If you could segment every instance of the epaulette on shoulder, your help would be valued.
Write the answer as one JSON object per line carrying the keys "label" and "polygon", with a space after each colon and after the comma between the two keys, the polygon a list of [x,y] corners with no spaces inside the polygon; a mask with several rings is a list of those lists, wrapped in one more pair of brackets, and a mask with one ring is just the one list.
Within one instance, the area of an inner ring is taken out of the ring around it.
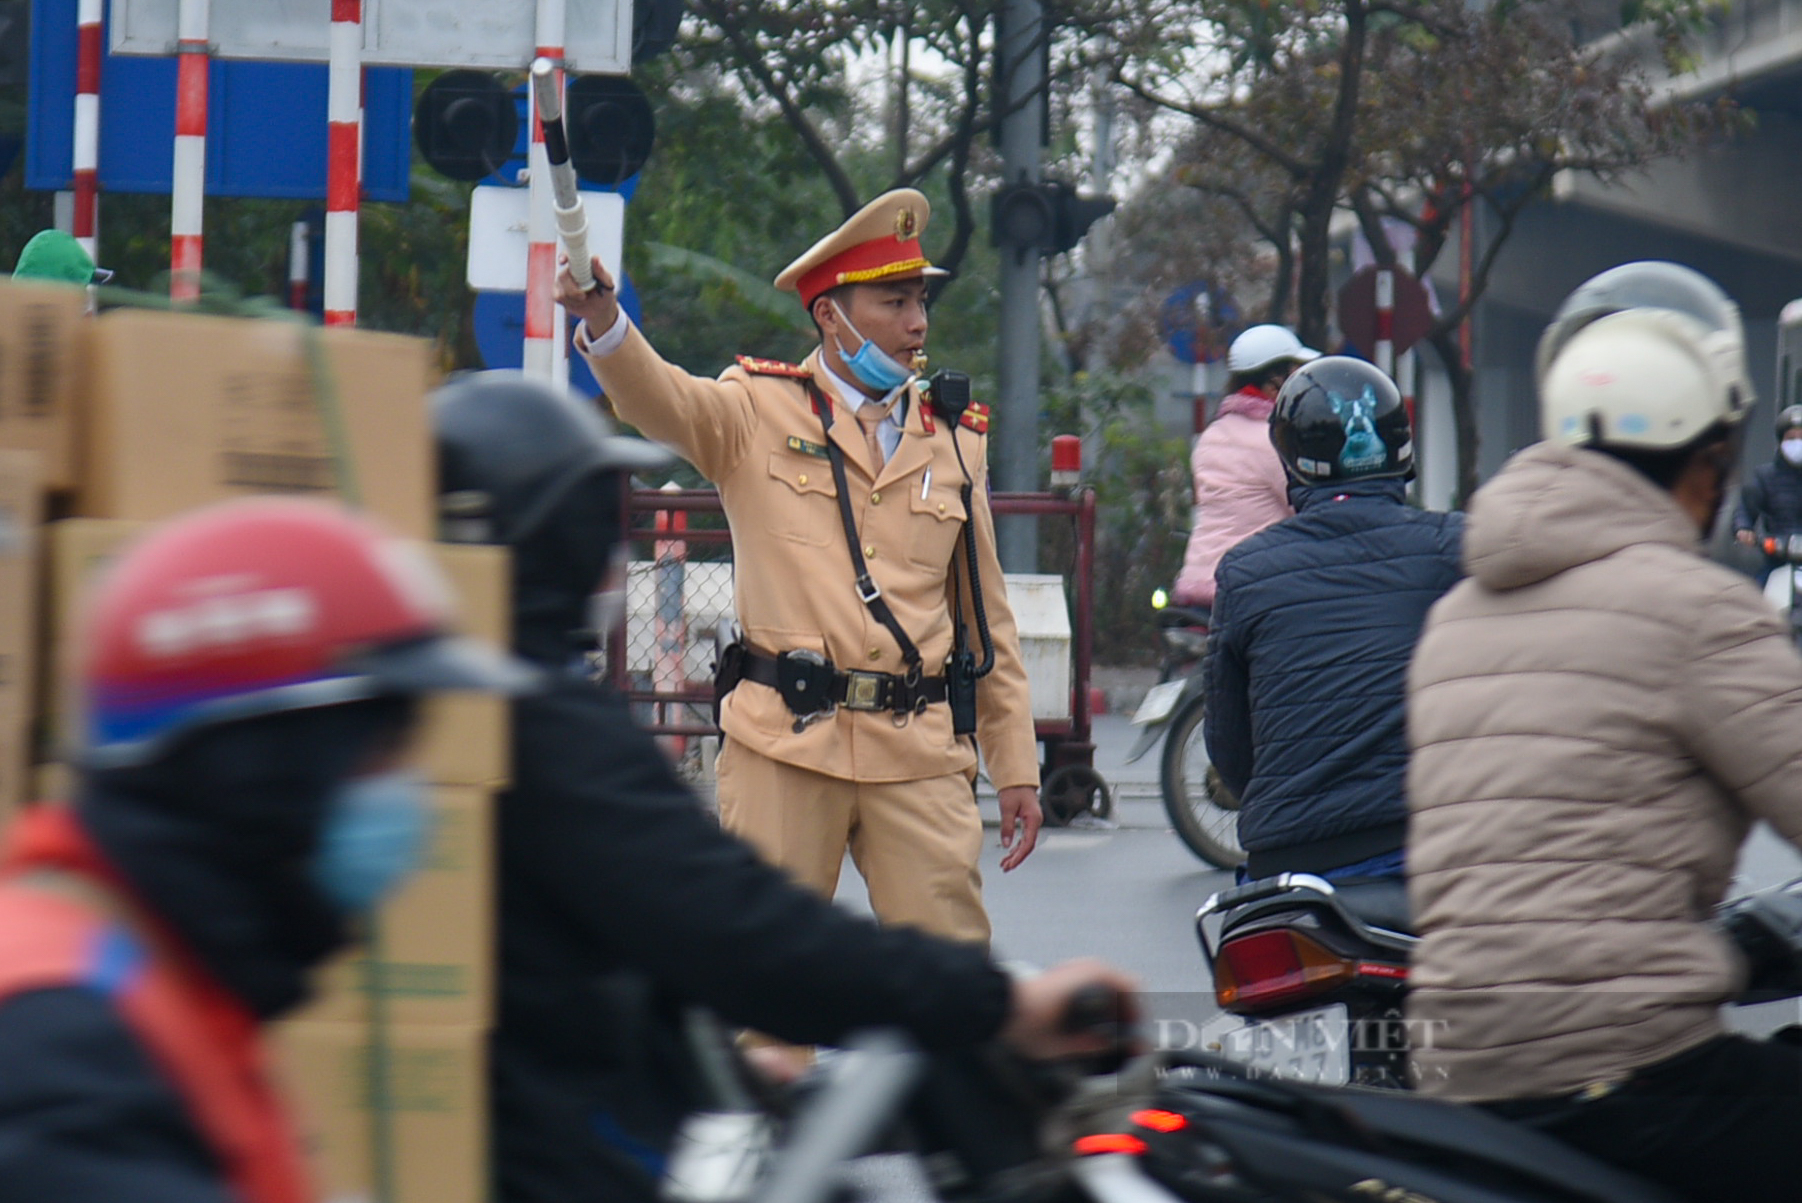
{"label": "epaulette on shoulder", "polygon": [[805,379],[811,378],[813,372],[805,366],[774,360],[742,355],[737,357],[736,362],[743,370],[753,375],[766,375]]}
{"label": "epaulette on shoulder", "polygon": [[990,406],[977,402],[970,402],[960,417],[960,425],[980,435],[985,435],[989,432],[990,414]]}

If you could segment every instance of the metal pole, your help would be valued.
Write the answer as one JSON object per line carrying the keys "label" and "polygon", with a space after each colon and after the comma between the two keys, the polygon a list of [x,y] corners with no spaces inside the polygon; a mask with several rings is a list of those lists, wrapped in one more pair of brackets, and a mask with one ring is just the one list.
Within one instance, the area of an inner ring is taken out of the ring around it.
{"label": "metal pole", "polygon": [[1391,268],[1378,267],[1375,280],[1375,338],[1374,361],[1379,370],[1393,379],[1396,374],[1393,327],[1394,319],[1394,272]]}
{"label": "metal pole", "polygon": [[[528,376],[566,384],[568,379],[568,342],[564,310],[554,302],[557,229],[553,212],[549,159],[545,151],[543,125],[535,105],[530,105],[531,139],[528,155],[529,198],[527,282],[523,366]],[[566,0],[537,0],[536,33],[536,54],[557,66],[555,85],[561,97],[565,52]]]}
{"label": "metal pole", "polygon": [[306,221],[296,221],[291,225],[290,247],[288,308],[297,311],[304,311],[307,307],[309,284],[310,231]]}
{"label": "metal pole", "polygon": [[359,222],[361,179],[362,71],[361,66],[362,0],[332,0],[328,73],[328,168],[323,291],[325,325],[354,327],[357,318],[359,267]]}
{"label": "metal pole", "polygon": [[[1000,491],[1033,492],[1039,487],[1039,458],[1041,322],[1039,310],[1040,253],[1037,249],[1003,250],[1000,269],[1000,305],[995,485]],[[1006,0],[1001,9],[998,43],[1003,79],[1001,137],[1004,179],[1010,183],[1040,181],[1045,111],[1040,98],[1045,85],[1042,10],[1039,0]],[[1038,520],[1034,516],[1014,515],[997,519],[998,556],[1008,572],[1036,572],[1038,561]]]}
{"label": "metal pole", "polygon": [[208,95],[210,0],[180,0],[178,15],[178,77],[171,199],[171,298],[180,302],[198,299],[203,258],[203,226]]}
{"label": "metal pole", "polygon": [[78,11],[77,89],[74,108],[73,173],[74,207],[72,217],[73,234],[92,260],[99,261],[97,242],[97,205],[98,191],[97,168],[100,115],[99,87],[102,63],[102,0],[80,0]]}

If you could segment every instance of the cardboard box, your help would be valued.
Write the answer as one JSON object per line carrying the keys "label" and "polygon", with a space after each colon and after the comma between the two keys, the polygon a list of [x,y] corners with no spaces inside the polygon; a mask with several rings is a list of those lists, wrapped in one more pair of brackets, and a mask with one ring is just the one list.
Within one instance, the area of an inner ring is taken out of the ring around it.
{"label": "cardboard box", "polygon": [[59,762],[35,764],[31,771],[30,799],[39,802],[67,802],[73,800],[73,789],[74,781],[72,771],[67,764]]}
{"label": "cardboard box", "polygon": [[102,570],[131,540],[149,528],[147,523],[113,519],[68,519],[45,526],[43,581],[43,647],[39,712],[41,725],[39,758],[48,762],[63,757],[74,746],[79,730],[78,651],[73,635],[78,630],[87,591]]}
{"label": "cardboard box", "polygon": [[[439,784],[496,787],[505,783],[510,775],[509,705],[506,699],[490,695],[463,693],[434,696],[426,702],[419,761],[431,781]],[[435,544],[432,551],[458,597],[460,627],[465,633],[504,648],[511,642],[511,561],[507,548],[469,545]]]}
{"label": "cardboard box", "polygon": [[352,469],[363,507],[400,533],[428,541],[435,533],[435,451],[426,397],[435,380],[429,341],[346,329],[307,333],[297,323],[120,309],[92,321],[84,401],[85,453],[75,512],[80,516],[155,520],[225,498],[258,493],[338,494],[342,484],[332,436],[312,374],[305,339],[317,337],[329,367]]}
{"label": "cardboard box", "polygon": [[38,604],[36,575],[42,526],[43,493],[40,454],[31,451],[0,450],[0,817],[8,813],[25,800],[32,787],[31,768],[34,761],[32,739],[38,684],[35,652]]}
{"label": "cardboard box", "polygon": [[487,1203],[489,1192],[487,1123],[486,1032],[478,1027],[389,1027],[386,1033],[382,1090],[389,1106],[380,1118],[370,1103],[375,1096],[369,1031],[363,1025],[288,1022],[273,1029],[272,1060],[276,1079],[299,1124],[317,1198],[327,1203],[365,1203],[376,1196],[374,1157],[377,1123],[386,1123],[393,1160],[395,1203]]}
{"label": "cardboard box", "polygon": [[[495,891],[492,794],[467,787],[439,787],[433,790],[434,830],[421,870],[378,914],[383,989],[389,1023],[413,1025],[487,1024],[493,1017]],[[318,995],[295,1018],[305,1021],[356,1022],[367,1019],[374,981],[367,956],[360,950],[345,954],[324,967],[315,978]]]}
{"label": "cardboard box", "polygon": [[[72,637],[78,631],[86,592],[103,568],[150,523],[120,519],[75,518],[46,526],[44,645],[53,650],[45,659],[38,691],[42,741],[35,758],[47,762],[67,754],[79,731],[78,650]],[[434,696],[425,703],[418,762],[427,779],[440,784],[495,786],[505,781],[510,767],[507,702],[500,698],[471,694]],[[433,543],[430,548],[457,595],[460,629],[505,647],[511,634],[510,559],[505,548]]]}
{"label": "cardboard box", "polygon": [[83,343],[90,330],[86,315],[87,297],[85,288],[0,278],[0,448],[35,451],[42,457],[40,467],[44,488],[72,488],[77,482],[80,465],[77,395],[85,354]]}

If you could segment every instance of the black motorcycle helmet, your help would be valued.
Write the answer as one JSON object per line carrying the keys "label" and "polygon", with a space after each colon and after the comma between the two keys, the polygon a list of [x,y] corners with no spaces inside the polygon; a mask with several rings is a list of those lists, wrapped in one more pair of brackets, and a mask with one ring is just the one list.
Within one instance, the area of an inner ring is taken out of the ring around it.
{"label": "black motorcycle helmet", "polygon": [[1802,404],[1787,406],[1776,415],[1775,434],[1778,440],[1782,440],[1785,433],[1790,429],[1802,428]]}
{"label": "black motorcycle helmet", "polygon": [[1376,478],[1410,478],[1413,473],[1413,442],[1409,418],[1397,387],[1389,377],[1367,361],[1333,355],[1304,364],[1287,379],[1277,398],[1270,422],[1271,439],[1292,479],[1307,485]]}
{"label": "black motorcycle helmet", "polygon": [[675,458],[656,443],[617,435],[593,404],[571,392],[528,377],[521,372],[496,370],[461,375],[433,395],[434,421],[439,447],[440,534],[448,542],[518,545],[544,523],[574,486],[597,472],[631,472],[668,466]]}

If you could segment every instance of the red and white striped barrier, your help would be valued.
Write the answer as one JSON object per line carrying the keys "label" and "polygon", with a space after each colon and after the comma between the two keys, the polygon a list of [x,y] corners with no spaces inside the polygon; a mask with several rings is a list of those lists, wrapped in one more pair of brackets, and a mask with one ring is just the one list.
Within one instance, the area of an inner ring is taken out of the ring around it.
{"label": "red and white striped barrier", "polygon": [[[568,377],[568,345],[564,310],[554,302],[557,232],[553,213],[549,161],[544,144],[543,125],[535,105],[530,105],[531,137],[528,154],[529,186],[528,250],[523,366],[527,376],[566,384]],[[536,55],[557,65],[555,84],[559,98],[562,91],[565,50],[566,0],[538,0],[536,16]]]}
{"label": "red and white striped barrier", "polygon": [[193,300],[199,296],[203,254],[203,230],[208,96],[210,0],[180,0],[178,15],[178,68],[176,118],[171,197],[171,297],[175,300]]}
{"label": "red and white striped barrier", "polygon": [[323,288],[325,325],[355,326],[358,298],[358,228],[361,186],[362,84],[361,52],[362,34],[362,0],[332,0],[328,71],[328,168]]}
{"label": "red and white striped barrier", "polygon": [[98,262],[97,233],[98,181],[97,175],[100,109],[99,89],[102,60],[102,0],[79,0],[78,11],[77,91],[75,99],[73,137],[73,235],[91,258]]}
{"label": "red and white striped barrier", "polygon": [[1378,267],[1375,280],[1375,335],[1374,362],[1379,369],[1393,379],[1396,371],[1394,341],[1395,274],[1391,268]]}

